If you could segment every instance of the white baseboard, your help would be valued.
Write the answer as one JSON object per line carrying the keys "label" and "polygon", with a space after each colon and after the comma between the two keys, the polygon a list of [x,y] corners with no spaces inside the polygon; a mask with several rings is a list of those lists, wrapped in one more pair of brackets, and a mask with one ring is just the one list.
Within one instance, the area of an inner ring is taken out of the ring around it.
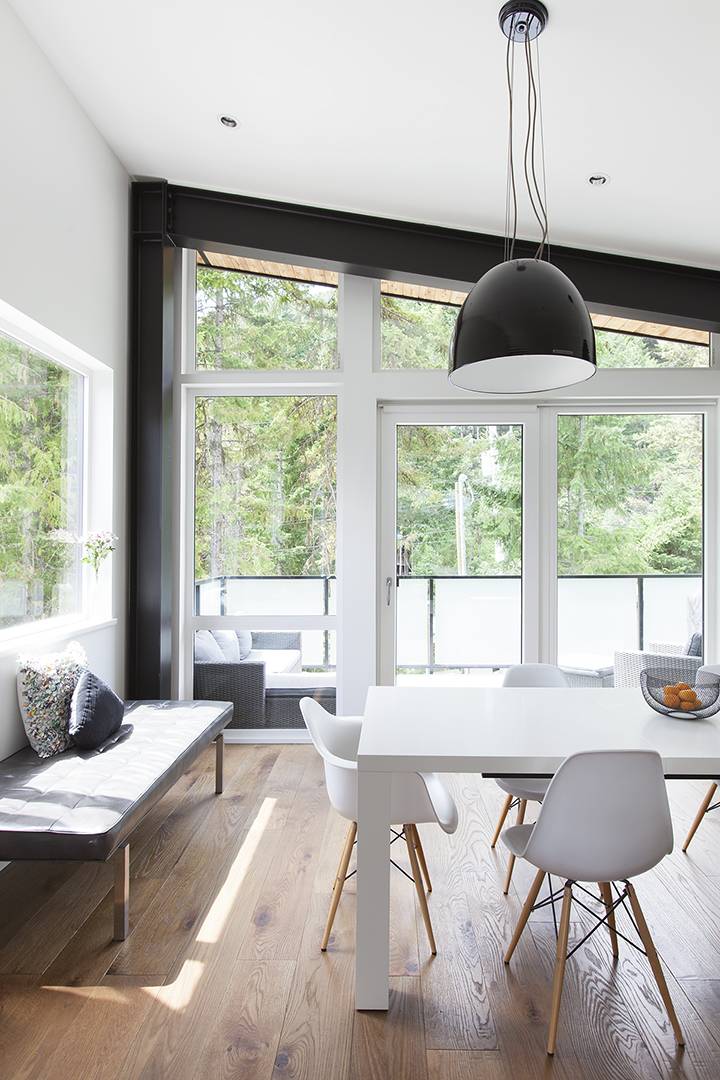
{"label": "white baseboard", "polygon": [[246,729],[226,728],[224,732],[224,741],[229,744],[302,744],[311,742],[310,733],[305,729]]}

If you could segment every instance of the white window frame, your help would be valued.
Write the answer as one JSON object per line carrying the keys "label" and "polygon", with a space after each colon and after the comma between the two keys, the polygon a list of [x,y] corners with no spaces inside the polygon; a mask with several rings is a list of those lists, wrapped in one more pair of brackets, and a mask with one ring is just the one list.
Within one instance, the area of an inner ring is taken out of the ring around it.
{"label": "white window frame", "polygon": [[[4,301],[0,301],[0,333],[25,345],[52,363],[70,370],[83,378],[83,408],[81,442],[81,527],[83,536],[102,530],[115,531],[113,522],[114,456],[113,437],[114,421],[113,394],[114,375],[109,366]],[[77,632],[113,624],[112,602],[113,556],[104,563],[96,580],[91,567],[82,563],[81,606],[79,611],[67,615],[34,620],[0,630],[0,652],[17,651],[18,647],[43,646],[55,639]]]}
{"label": "white window frame", "polygon": [[[399,409],[412,416],[482,416],[485,423],[501,414],[533,416],[525,438],[534,430],[538,453],[535,461],[524,453],[524,523],[523,658],[551,661],[556,657],[557,597],[555,534],[556,496],[555,484],[556,416],[562,412],[705,412],[705,550],[704,554],[706,662],[719,661],[717,574],[715,553],[719,527],[717,405],[720,398],[720,352],[717,335],[711,335],[710,367],[689,369],[601,369],[586,383],[545,394],[532,394],[506,398],[470,394],[449,384],[446,372],[435,369],[392,369],[380,367],[380,280],[340,272],[338,304],[339,367],[333,370],[207,371],[194,369],[194,251],[183,252],[184,320],[177,362],[176,428],[176,535],[182,537],[178,553],[174,656],[181,658],[174,671],[174,689],[182,697],[192,694],[192,633],[200,624],[193,615],[193,595],[187,584],[192,573],[194,445],[194,396],[212,393],[239,396],[275,393],[284,395],[333,394],[337,395],[337,614],[331,618],[337,631],[338,713],[361,713],[368,686],[379,681],[383,581],[382,504],[382,416]],[[247,249],[241,253],[281,261],[318,266],[317,260]],[[408,276],[417,283],[469,290],[473,283]],[[272,616],[277,629],[302,628],[302,620]],[[270,623],[243,616],[222,625],[266,626]]]}

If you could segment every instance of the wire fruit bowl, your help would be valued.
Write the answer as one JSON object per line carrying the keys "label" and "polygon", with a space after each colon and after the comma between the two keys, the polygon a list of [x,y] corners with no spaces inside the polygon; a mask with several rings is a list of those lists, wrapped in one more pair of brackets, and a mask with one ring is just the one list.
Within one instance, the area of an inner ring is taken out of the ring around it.
{"label": "wire fruit bowl", "polygon": [[647,703],[658,713],[680,719],[703,719],[715,715],[720,709],[720,677],[704,675],[701,683],[693,685],[693,675],[688,679],[683,679],[681,674],[674,679],[675,672],[664,669],[649,669],[641,672],[640,682],[643,695]]}

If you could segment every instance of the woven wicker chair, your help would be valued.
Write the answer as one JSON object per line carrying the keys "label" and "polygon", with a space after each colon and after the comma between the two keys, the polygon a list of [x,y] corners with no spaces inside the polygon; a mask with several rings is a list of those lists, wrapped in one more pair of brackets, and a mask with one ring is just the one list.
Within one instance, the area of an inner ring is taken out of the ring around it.
{"label": "woven wicker chair", "polygon": [[[264,662],[249,659],[238,662],[206,662],[196,661],[194,665],[194,696],[196,700],[219,700],[232,702],[234,710],[230,728],[264,728],[268,726],[266,719],[266,666]],[[253,650],[301,650],[301,632],[272,632],[253,633]],[[297,708],[297,723],[292,726],[302,727],[303,723],[299,708],[299,693]],[[279,725],[274,726],[291,726],[286,724]]]}
{"label": "woven wicker chair", "polygon": [[[670,657],[681,666],[685,678],[692,680],[703,663],[702,655],[686,652],[687,647],[675,644],[650,643],[646,651],[619,651],[614,654],[614,686],[619,687],[636,687],[640,685],[640,675],[643,670],[654,668],[661,668]],[[702,651],[702,640],[699,635],[693,635],[693,648]],[[699,642],[694,641],[699,638]]]}

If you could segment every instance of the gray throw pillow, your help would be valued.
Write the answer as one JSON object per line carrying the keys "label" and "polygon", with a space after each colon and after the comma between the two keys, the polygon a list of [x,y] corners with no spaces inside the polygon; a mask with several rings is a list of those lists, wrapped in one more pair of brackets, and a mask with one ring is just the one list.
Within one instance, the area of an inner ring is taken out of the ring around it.
{"label": "gray throw pillow", "polygon": [[221,649],[210,630],[203,629],[196,632],[195,639],[195,660],[199,662],[224,662],[225,658]]}
{"label": "gray throw pillow", "polygon": [[66,750],[71,744],[68,729],[71,701],[76,686],[87,666],[87,656],[78,642],[71,642],[64,652],[32,656],[21,656],[18,661],[17,678],[18,699],[24,727],[30,745],[40,758],[47,758]]}
{"label": "gray throw pillow", "polygon": [[124,715],[124,703],[101,679],[90,671],[86,671],[79,680],[73,694],[70,711],[69,733],[75,745],[83,750],[92,750],[98,748],[117,732],[121,725]]}
{"label": "gray throw pillow", "polygon": [[238,641],[239,651],[239,660],[244,660],[249,654],[252,649],[252,633],[248,630],[237,630],[235,633]]}
{"label": "gray throw pillow", "polygon": [[212,630],[210,632],[217,643],[222,653],[225,660],[229,662],[240,662],[240,652],[238,636],[234,630]]}

